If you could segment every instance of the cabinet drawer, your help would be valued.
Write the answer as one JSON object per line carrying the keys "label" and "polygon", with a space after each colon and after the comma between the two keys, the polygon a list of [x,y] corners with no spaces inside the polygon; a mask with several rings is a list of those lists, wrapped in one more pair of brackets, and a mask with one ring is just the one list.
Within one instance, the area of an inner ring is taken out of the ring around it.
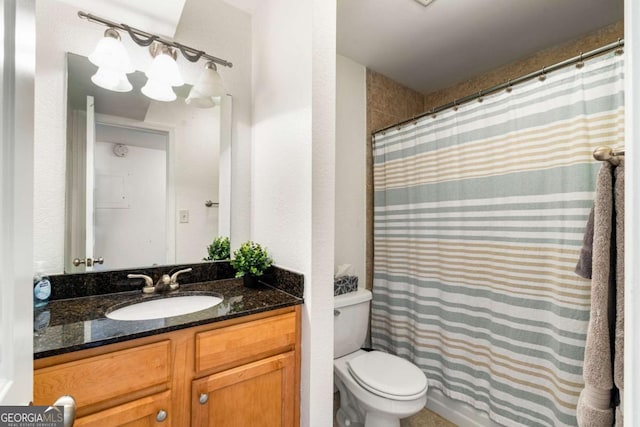
{"label": "cabinet drawer", "polygon": [[138,391],[164,384],[166,388],[170,379],[170,340],[160,342],[61,364],[36,370],[34,374],[34,400],[37,405],[48,405],[62,395],[66,394],[74,396],[78,409],[121,396],[126,396]]}
{"label": "cabinet drawer", "polygon": [[[79,418],[74,422],[74,427],[102,427],[107,426],[112,427],[123,426],[150,427],[154,426],[171,427],[171,393],[168,391],[163,393],[146,397],[87,416]],[[164,411],[164,415],[160,416],[160,411]]]}
{"label": "cabinet drawer", "polygon": [[289,350],[296,344],[296,317],[294,312],[210,331],[198,333],[196,339],[195,367],[197,372],[205,371],[218,368],[227,368],[238,365],[270,355]]}

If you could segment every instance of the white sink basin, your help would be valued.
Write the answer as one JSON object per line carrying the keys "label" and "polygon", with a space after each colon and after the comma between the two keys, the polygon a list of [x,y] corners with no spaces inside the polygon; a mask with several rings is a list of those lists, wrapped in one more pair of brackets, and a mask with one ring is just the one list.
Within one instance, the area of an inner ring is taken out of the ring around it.
{"label": "white sink basin", "polygon": [[223,299],[219,297],[206,295],[182,295],[184,296],[171,297],[156,299],[142,302],[126,306],[106,313],[106,317],[115,320],[145,320],[158,319],[187,314],[207,309],[215,306],[221,303]]}

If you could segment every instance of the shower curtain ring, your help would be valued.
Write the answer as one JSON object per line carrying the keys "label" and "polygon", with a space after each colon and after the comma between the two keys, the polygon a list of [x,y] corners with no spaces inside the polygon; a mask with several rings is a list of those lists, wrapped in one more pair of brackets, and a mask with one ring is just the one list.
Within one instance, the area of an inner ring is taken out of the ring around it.
{"label": "shower curtain ring", "polygon": [[546,79],[546,67],[543,67],[539,76],[539,80],[541,81],[545,81]]}
{"label": "shower curtain ring", "polygon": [[513,89],[512,86],[512,84],[510,78],[507,82],[506,92],[509,93],[511,93]]}
{"label": "shower curtain ring", "polygon": [[579,59],[577,63],[576,64],[576,68],[580,69],[583,68],[584,64],[583,59],[583,52],[580,52],[579,57]]}
{"label": "shower curtain ring", "polygon": [[458,111],[458,107],[457,100],[454,100],[453,103],[453,109],[454,111]]}
{"label": "shower curtain ring", "polygon": [[483,91],[479,91],[478,94],[478,102],[481,103],[483,102]]}
{"label": "shower curtain ring", "polygon": [[617,55],[621,55],[624,52],[622,40],[621,38],[618,38],[618,47],[615,51],[616,56]]}

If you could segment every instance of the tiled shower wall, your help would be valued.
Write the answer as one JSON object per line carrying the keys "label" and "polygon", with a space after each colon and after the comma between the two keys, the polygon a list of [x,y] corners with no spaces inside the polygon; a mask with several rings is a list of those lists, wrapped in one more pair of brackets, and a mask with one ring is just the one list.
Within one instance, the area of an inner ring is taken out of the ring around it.
{"label": "tiled shower wall", "polygon": [[[436,107],[478,92],[570,58],[624,38],[623,20],[572,41],[540,51],[534,54],[446,88],[423,95],[371,70],[367,70],[367,135],[371,135],[376,130],[405,120]],[[373,256],[373,189],[371,137],[366,140],[367,152],[367,209],[366,276],[365,285],[370,290],[372,286]]]}

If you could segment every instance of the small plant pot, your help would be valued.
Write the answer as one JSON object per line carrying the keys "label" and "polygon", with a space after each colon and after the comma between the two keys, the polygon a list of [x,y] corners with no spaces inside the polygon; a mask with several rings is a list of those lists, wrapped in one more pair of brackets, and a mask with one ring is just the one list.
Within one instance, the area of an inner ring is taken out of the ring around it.
{"label": "small plant pot", "polygon": [[243,277],[243,283],[245,287],[252,288],[256,288],[260,287],[259,281],[257,276],[250,275],[246,273]]}

